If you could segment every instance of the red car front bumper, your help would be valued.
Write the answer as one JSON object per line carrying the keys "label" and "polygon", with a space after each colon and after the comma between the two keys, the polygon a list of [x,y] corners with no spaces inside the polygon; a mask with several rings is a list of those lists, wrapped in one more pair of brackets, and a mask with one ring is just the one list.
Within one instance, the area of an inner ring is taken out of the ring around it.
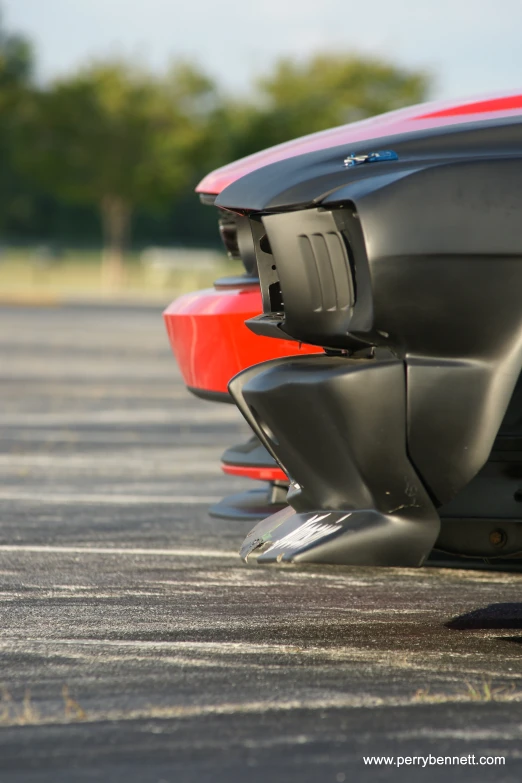
{"label": "red car front bumper", "polygon": [[[228,393],[228,381],[238,373],[256,364],[278,358],[307,354],[322,353],[322,349],[290,340],[276,340],[256,335],[247,328],[244,321],[261,313],[263,309],[258,280],[245,278],[235,284],[217,282],[214,288],[183,295],[174,301],[164,312],[164,318],[171,346],[186,385],[196,395],[205,398],[233,402]],[[261,465],[257,466],[222,463],[222,471],[227,474],[264,481],[288,481],[286,474],[276,465]]]}
{"label": "red car front bumper", "polygon": [[249,330],[245,324],[246,320],[262,313],[263,309],[259,285],[256,279],[251,283],[247,281],[228,287],[217,282],[213,289],[208,289],[184,295],[175,300],[164,312],[164,318],[171,346],[186,385],[192,391],[199,396],[210,398],[222,395],[224,400],[232,402],[228,394],[228,381],[238,373],[256,364],[276,358],[317,353],[322,353],[322,349],[290,340],[277,340],[256,335]]}

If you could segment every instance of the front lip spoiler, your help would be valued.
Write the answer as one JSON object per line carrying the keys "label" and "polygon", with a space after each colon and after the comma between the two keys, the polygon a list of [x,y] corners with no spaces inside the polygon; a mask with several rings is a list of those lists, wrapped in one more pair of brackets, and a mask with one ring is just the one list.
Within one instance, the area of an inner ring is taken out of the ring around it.
{"label": "front lip spoiler", "polygon": [[433,548],[440,531],[440,518],[407,455],[404,435],[406,427],[406,396],[404,363],[388,351],[371,360],[322,356],[279,359],[242,371],[230,382],[229,389],[241,412],[263,444],[291,479],[288,500],[290,507],[259,523],[246,538],[241,551],[244,560],[255,554],[259,563],[290,562],[309,562],[327,564],[410,567],[420,566]]}
{"label": "front lip spoiler", "polygon": [[282,563],[303,563],[409,567],[421,566],[433,547],[439,533],[440,523],[435,510],[431,515],[427,514],[421,519],[417,510],[413,515],[407,507],[400,513],[386,514],[373,509],[359,509],[351,511],[324,511],[297,513],[289,506],[259,523],[247,536],[239,553],[245,562],[258,550],[257,559],[258,564]]}

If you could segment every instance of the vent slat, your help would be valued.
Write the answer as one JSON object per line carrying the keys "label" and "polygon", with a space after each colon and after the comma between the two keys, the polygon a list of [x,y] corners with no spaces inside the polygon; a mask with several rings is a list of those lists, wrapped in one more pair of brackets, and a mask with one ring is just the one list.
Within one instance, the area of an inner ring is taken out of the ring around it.
{"label": "vent slat", "polygon": [[309,237],[314,254],[318,275],[321,282],[322,296],[322,310],[336,310],[336,288],[334,276],[327,245],[323,234],[315,233]]}
{"label": "vent slat", "polygon": [[354,304],[354,291],[348,255],[343,239],[338,232],[305,234],[299,235],[298,240],[299,248],[305,271],[309,289],[311,308],[316,312],[346,310]]}
{"label": "vent slat", "polygon": [[307,235],[300,235],[298,238],[299,248],[305,269],[308,283],[311,307],[314,311],[319,312],[323,310],[323,295],[320,276],[318,270],[315,257],[310,239]]}
{"label": "vent slat", "polygon": [[336,304],[338,309],[346,310],[354,304],[354,290],[350,265],[346,247],[342,237],[336,232],[330,232],[325,235],[325,239],[328,250],[334,277],[336,282],[337,300]]}

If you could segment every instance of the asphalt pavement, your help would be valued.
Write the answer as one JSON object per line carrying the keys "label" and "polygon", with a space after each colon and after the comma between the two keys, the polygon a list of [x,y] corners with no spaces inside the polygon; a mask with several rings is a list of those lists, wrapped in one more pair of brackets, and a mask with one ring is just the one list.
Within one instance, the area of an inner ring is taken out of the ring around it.
{"label": "asphalt pavement", "polygon": [[[248,431],[234,407],[201,401],[186,392],[169,349],[158,307],[103,306],[0,307],[0,783],[243,783],[342,783],[346,781],[521,781],[522,775],[522,571],[429,567],[418,570],[398,569],[244,566],[236,553],[250,524],[209,518],[207,504],[248,487],[248,481],[222,476],[217,459],[225,447],[242,440]],[[429,757],[468,757],[467,764],[439,765]],[[392,764],[365,764],[370,756],[392,757]],[[481,757],[505,757],[503,765],[480,764]],[[414,765],[396,761],[397,757],[424,757]]]}

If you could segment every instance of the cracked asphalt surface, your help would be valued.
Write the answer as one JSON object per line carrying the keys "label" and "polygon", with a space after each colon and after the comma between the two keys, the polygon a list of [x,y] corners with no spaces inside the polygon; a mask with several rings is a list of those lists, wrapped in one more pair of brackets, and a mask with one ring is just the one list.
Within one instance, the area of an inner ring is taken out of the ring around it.
{"label": "cracked asphalt surface", "polygon": [[[1,428],[0,449],[0,783],[61,783],[100,781],[116,783],[183,783],[397,781],[519,781],[522,777],[522,572],[430,567],[421,570],[243,566],[236,553],[249,524],[208,518],[206,504],[250,485],[219,473],[218,457],[226,446],[243,439],[248,431],[234,407],[203,402],[186,393],[168,347],[159,308],[108,307],[0,308]],[[431,756],[506,756],[504,766],[367,766],[363,756]]]}

